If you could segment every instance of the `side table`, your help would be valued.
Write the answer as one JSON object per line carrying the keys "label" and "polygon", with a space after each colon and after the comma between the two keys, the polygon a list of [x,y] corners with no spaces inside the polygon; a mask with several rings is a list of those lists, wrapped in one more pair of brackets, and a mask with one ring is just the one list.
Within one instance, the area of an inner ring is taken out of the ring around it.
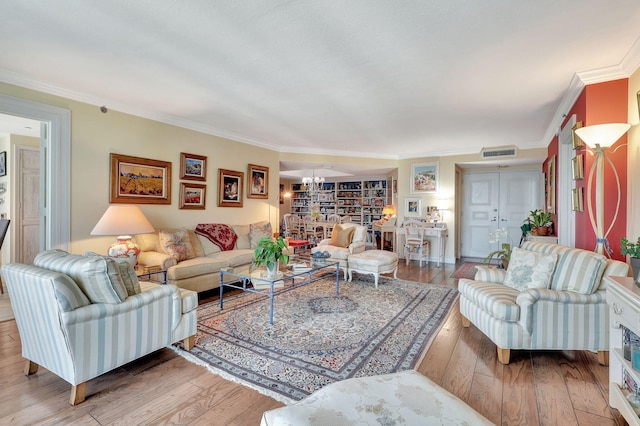
{"label": "side table", "polygon": [[160,284],[167,284],[167,271],[162,269],[160,265],[150,265],[152,266],[138,265],[135,270],[137,276],[140,281],[152,282]]}

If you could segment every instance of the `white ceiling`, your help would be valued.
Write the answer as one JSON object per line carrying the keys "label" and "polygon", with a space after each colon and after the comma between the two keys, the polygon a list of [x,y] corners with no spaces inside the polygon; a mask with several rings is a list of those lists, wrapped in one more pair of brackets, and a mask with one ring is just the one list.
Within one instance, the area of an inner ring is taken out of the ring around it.
{"label": "white ceiling", "polygon": [[515,144],[521,149],[547,146],[582,84],[627,77],[640,62],[640,5],[637,0],[510,1],[488,0],[350,0],[338,1],[290,0],[230,1],[116,0],[104,2],[9,0],[2,2],[0,34],[0,81],[27,87],[281,151],[395,159],[480,152],[480,148]]}

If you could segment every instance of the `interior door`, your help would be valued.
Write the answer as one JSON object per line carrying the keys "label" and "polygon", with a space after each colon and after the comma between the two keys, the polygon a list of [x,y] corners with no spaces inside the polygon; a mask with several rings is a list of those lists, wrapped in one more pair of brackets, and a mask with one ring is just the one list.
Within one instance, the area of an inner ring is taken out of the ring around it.
{"label": "interior door", "polygon": [[40,249],[40,201],[39,197],[40,179],[40,151],[38,147],[16,146],[16,204],[15,237],[14,261],[20,263],[31,264]]}
{"label": "interior door", "polygon": [[462,180],[462,201],[461,218],[462,222],[461,253],[462,257],[470,257],[483,258],[491,251],[488,240],[488,235],[498,228],[498,219],[500,172],[489,172],[487,173],[464,173]]}
{"label": "interior door", "polygon": [[[542,207],[542,177],[541,172],[533,170],[515,170],[517,171],[477,172],[464,173],[462,181],[462,193],[463,203],[461,211],[462,230],[461,245],[461,257],[485,258],[488,253],[499,248],[497,243],[489,244],[489,234],[500,228],[507,228],[513,247],[519,244],[522,235],[521,226],[531,210]],[[510,242],[507,238],[501,242]]]}

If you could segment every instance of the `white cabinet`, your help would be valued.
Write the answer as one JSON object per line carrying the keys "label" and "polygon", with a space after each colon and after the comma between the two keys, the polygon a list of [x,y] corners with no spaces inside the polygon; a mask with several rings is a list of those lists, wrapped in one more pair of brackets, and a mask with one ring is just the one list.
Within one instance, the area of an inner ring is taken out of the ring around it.
{"label": "white cabinet", "polygon": [[623,387],[625,371],[640,386],[640,371],[633,369],[630,362],[624,358],[622,340],[623,327],[627,328],[636,334],[640,336],[640,287],[636,286],[631,277],[605,277],[607,284],[607,300],[610,310],[611,331],[610,329],[609,403],[611,407],[618,409],[627,422],[631,425],[640,425],[638,414],[640,410],[632,408],[625,396],[630,392]]}

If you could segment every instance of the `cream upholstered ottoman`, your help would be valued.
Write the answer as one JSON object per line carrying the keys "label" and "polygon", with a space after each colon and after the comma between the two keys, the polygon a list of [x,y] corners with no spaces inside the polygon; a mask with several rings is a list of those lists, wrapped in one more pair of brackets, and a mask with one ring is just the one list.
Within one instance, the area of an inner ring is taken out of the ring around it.
{"label": "cream upholstered ottoman", "polygon": [[394,273],[394,278],[397,278],[398,257],[396,253],[380,250],[366,250],[366,251],[348,256],[348,269],[349,281],[352,281],[352,272],[357,272],[365,274],[373,274],[374,276],[375,287],[377,288],[380,274],[389,273]]}
{"label": "cream upholstered ottoman", "polygon": [[411,370],[384,375],[353,378],[333,383],[321,388],[302,400],[287,406],[264,412],[260,426],[290,426],[329,425],[333,426],[354,425],[494,425],[489,421],[457,397],[416,371]]}

